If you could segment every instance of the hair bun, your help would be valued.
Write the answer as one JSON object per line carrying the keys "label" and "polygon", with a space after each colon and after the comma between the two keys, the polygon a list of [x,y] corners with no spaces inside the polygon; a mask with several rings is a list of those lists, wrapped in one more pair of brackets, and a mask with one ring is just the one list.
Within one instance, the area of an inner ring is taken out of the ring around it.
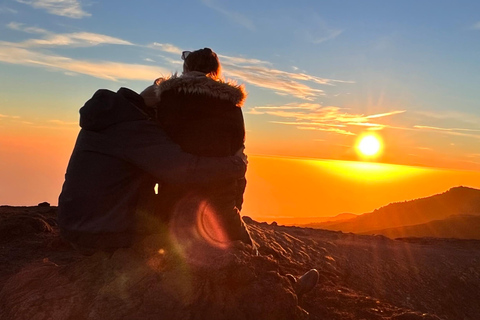
{"label": "hair bun", "polygon": [[184,63],[187,67],[187,71],[196,71],[201,72],[215,76],[219,75],[221,68],[219,60],[218,62],[218,57],[215,52],[214,52],[209,48],[204,48],[192,52],[186,57]]}

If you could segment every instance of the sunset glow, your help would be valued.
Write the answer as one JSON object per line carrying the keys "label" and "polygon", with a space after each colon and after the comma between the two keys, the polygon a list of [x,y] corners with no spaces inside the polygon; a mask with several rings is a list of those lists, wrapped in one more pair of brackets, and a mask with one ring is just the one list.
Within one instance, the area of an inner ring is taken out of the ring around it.
{"label": "sunset glow", "polygon": [[[242,110],[246,129],[245,146],[250,162],[247,172],[248,183],[242,214],[256,218],[289,216],[300,218],[333,215],[345,212],[363,213],[389,203],[433,195],[459,185],[480,187],[480,94],[476,87],[479,61],[475,39],[480,33],[480,22],[471,7],[445,1],[433,16],[431,3],[415,1],[389,2],[381,6],[367,6],[351,2],[348,10],[339,2],[296,2],[280,0],[273,7],[267,2],[247,2],[237,5],[231,2],[203,0],[171,3],[166,11],[161,3],[124,2],[120,7],[110,0],[99,2],[38,0],[34,1],[8,1],[1,5],[0,68],[0,205],[34,205],[45,201],[57,205],[68,162],[79,130],[79,110],[99,88],[116,91],[122,86],[140,93],[157,78],[183,73],[182,51],[210,47],[218,54],[224,79],[243,86],[248,94]],[[205,228],[216,224],[207,215],[203,221]],[[265,12],[271,12],[275,19],[265,19]],[[157,32],[160,12],[163,28]]]}
{"label": "sunset glow", "polygon": [[284,219],[293,218],[300,220],[312,217],[332,216],[343,213],[353,213],[358,214],[370,212],[392,202],[399,202],[424,197],[443,192],[454,186],[468,186],[480,189],[480,172],[419,167],[376,163],[368,162],[289,158],[281,157],[251,156],[247,173],[248,186],[246,192],[243,214],[262,221],[275,221],[280,222]]}

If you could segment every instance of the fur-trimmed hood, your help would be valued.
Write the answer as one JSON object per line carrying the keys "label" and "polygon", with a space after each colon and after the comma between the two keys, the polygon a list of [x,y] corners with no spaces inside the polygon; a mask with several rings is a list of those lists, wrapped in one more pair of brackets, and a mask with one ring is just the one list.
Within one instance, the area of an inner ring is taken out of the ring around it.
{"label": "fur-trimmed hood", "polygon": [[239,107],[242,107],[246,98],[246,93],[243,85],[237,85],[231,82],[227,82],[220,80],[215,80],[199,72],[191,72],[178,76],[175,74],[168,78],[161,78],[156,80],[155,94],[158,102],[160,101],[162,93],[172,90],[178,93],[203,95],[228,101]]}

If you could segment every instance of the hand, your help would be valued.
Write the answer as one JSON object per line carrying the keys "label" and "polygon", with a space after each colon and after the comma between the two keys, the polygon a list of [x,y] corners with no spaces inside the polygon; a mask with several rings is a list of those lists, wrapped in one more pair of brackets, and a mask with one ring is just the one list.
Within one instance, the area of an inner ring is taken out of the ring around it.
{"label": "hand", "polygon": [[236,156],[242,159],[242,161],[246,164],[244,165],[248,165],[248,158],[246,154],[244,153],[245,147],[246,146],[243,146],[235,153],[235,157]]}

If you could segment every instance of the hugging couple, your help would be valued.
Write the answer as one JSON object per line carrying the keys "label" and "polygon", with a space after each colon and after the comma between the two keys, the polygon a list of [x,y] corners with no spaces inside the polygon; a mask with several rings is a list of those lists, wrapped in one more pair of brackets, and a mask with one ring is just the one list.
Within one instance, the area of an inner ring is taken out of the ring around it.
{"label": "hugging couple", "polygon": [[[245,127],[241,108],[246,97],[243,87],[220,79],[221,66],[217,56],[211,49],[205,48],[193,52],[183,51],[183,71],[181,75],[158,79],[140,94],[121,87],[117,92],[98,90],[80,110],[80,131],[66,171],[65,180],[59,199],[58,221],[62,237],[76,249],[87,255],[99,251],[113,252],[118,248],[128,247],[152,234],[174,235],[174,241],[181,241],[188,246],[194,241],[202,241],[218,248],[237,246],[259,254],[240,215],[246,183],[247,158],[244,153]],[[314,268],[298,279],[289,277],[299,293],[311,290],[318,280],[318,272]]]}

